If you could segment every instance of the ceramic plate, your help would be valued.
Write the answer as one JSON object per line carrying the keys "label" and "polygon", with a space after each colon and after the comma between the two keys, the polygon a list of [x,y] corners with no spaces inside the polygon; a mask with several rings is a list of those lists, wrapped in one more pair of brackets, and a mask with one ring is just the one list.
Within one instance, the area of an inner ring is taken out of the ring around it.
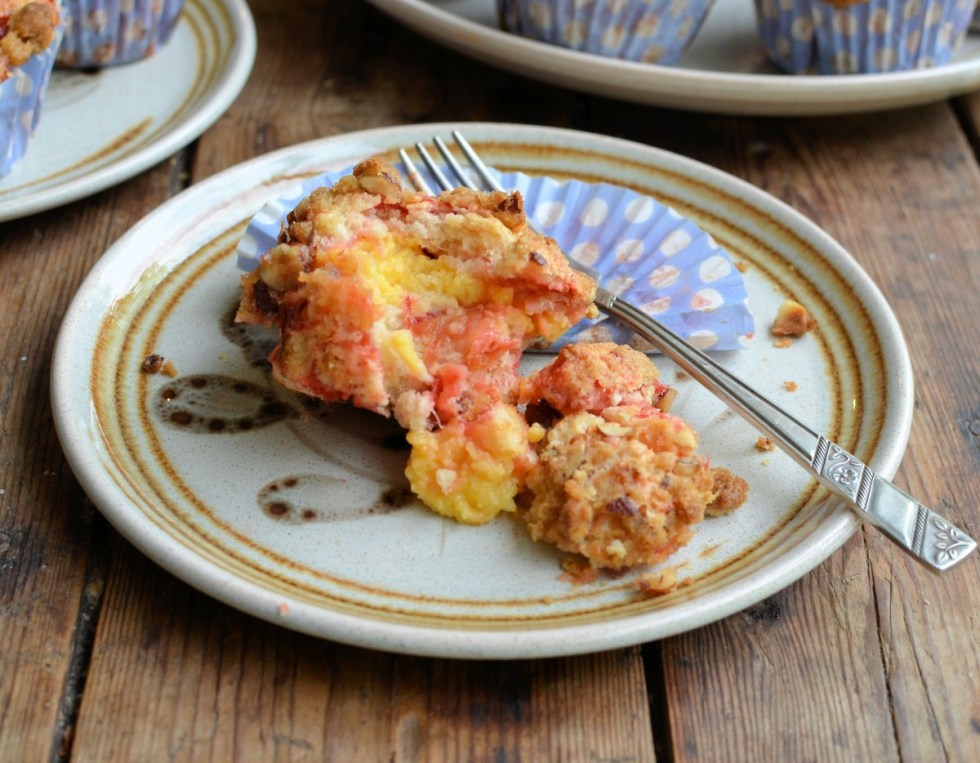
{"label": "ceramic plate", "polygon": [[[269,338],[234,326],[231,317],[239,292],[235,247],[251,215],[313,174],[345,167],[369,155],[394,151],[459,125],[420,125],[350,134],[287,148],[230,169],[189,189],[156,210],[108,251],[84,282],[64,320],[54,356],[52,393],[56,424],[65,452],[84,489],[120,532],[160,565],[221,601],[287,627],[339,641],[404,653],[471,658],[539,657],[596,651],[665,637],[725,617],[790,584],[835,551],[860,525],[853,515],[827,496],[786,456],[756,449],[757,432],[667,362],[658,358],[663,376],[680,391],[676,412],[693,422],[714,465],[725,465],[749,480],[751,499],[733,515],[702,522],[692,543],[670,561],[685,584],[662,598],[641,598],[631,575],[576,586],[561,577],[559,552],[530,540],[517,520],[504,516],[480,528],[453,524],[412,501],[401,474],[407,457],[400,431],[380,417],[343,406],[313,406],[277,388],[263,363]],[[560,178],[610,179],[659,199],[699,224],[744,265],[746,287],[759,330],[745,349],[717,354],[724,364],[885,475],[894,475],[908,438],[912,396],[909,358],[894,316],[869,278],[841,247],[796,212],[755,188],[707,166],[649,147],[597,135],[528,126],[471,124],[463,132],[497,168]],[[788,348],[776,348],[765,329],[787,295],[809,306],[820,328]],[[153,352],[173,361],[177,377],[140,373],[141,362]]]}
{"label": "ceramic plate", "polygon": [[87,72],[55,69],[47,93],[41,122],[24,158],[0,182],[0,222],[59,206],[99,191],[127,179],[157,163],[198,137],[220,117],[240,92],[250,72],[255,57],[256,39],[253,20],[244,0],[189,0],[169,42],[152,57],[132,64]]}
{"label": "ceramic plate", "polygon": [[701,30],[676,67],[634,63],[560,48],[500,31],[497,25],[495,0],[369,0],[417,32],[451,48],[495,66],[551,84],[641,103],[711,113],[759,115],[804,115],[866,112],[936,101],[980,88],[980,39],[970,35],[949,65],[927,70],[859,76],[792,76],[780,74],[768,62],[756,31],[752,0],[723,0],[714,4]]}

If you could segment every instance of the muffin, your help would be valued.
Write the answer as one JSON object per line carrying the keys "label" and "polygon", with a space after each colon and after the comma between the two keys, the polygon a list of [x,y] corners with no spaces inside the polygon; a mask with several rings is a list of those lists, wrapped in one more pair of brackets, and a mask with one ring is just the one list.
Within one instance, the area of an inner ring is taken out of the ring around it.
{"label": "muffin", "polygon": [[435,196],[405,190],[396,170],[384,162],[368,159],[331,187],[316,190],[289,214],[278,245],[262,256],[256,269],[243,277],[238,320],[277,327],[281,338],[270,359],[275,378],[286,387],[329,402],[341,401],[394,418],[406,429],[413,448],[408,476],[414,490],[431,508],[467,523],[486,522],[500,511],[512,510],[524,463],[530,456],[527,427],[516,411],[521,353],[534,338],[553,340],[585,316],[595,316],[595,282],[569,265],[555,242],[536,233],[528,224],[520,194],[481,193],[462,188]]}
{"label": "muffin", "polygon": [[397,419],[411,448],[405,472],[413,492],[429,509],[464,524],[481,525],[506,512],[522,518],[533,538],[581,555],[592,569],[621,569],[658,562],[682,546],[722,492],[725,514],[745,499],[737,478],[724,479],[697,450],[698,436],[690,425],[666,412],[674,395],[646,354],[614,342],[573,344],[564,347],[550,364],[523,379],[518,368],[523,351],[537,338],[553,341],[583,317],[595,317],[595,282],[569,265],[558,245],[529,226],[520,193],[483,193],[460,188],[434,196],[405,190],[398,172],[384,161],[370,158],[328,187],[316,189],[286,216],[276,245],[263,254],[254,270],[243,276],[237,320],[277,328],[280,340],[269,357],[274,378],[288,388],[328,402],[344,402]]}
{"label": "muffin", "polygon": [[536,40],[584,52],[645,63],[668,65],[676,63],[701,26],[714,0],[558,0],[557,0],[498,0],[498,13],[501,27],[506,31]]}
{"label": "muffin", "polygon": [[787,72],[797,74],[837,74],[880,73],[925,68],[948,63],[967,32],[977,0],[755,0],[758,29],[769,56],[774,63]]}
{"label": "muffin", "polygon": [[184,0],[63,0],[67,24],[65,34],[57,56],[57,66],[67,68],[96,68],[133,62],[151,56],[169,40],[184,5]]}
{"label": "muffin", "polygon": [[41,117],[43,102],[62,30],[59,4],[53,0],[6,0],[0,3],[0,148],[3,152],[0,162],[0,176],[7,175],[24,154]]}

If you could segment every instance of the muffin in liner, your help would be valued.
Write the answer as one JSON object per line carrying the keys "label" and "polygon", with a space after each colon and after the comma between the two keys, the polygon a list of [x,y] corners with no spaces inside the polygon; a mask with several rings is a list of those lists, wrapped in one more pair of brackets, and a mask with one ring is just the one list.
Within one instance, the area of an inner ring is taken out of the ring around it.
{"label": "muffin in liner", "polygon": [[641,62],[668,65],[676,63],[701,26],[714,0],[498,0],[498,14],[501,27],[506,31],[528,38],[584,52]]}
{"label": "muffin in liner", "polygon": [[967,32],[977,0],[755,0],[757,24],[761,38],[772,61],[787,72],[826,74],[880,73],[925,68],[948,63]]}
{"label": "muffin in liner", "polygon": [[[45,50],[32,56],[24,63],[10,69],[8,78],[0,83],[0,176],[6,176],[24,155],[41,118],[44,99],[61,37],[64,29],[64,24],[59,24],[51,42]],[[55,7],[60,7],[56,1]]]}
{"label": "muffin in liner", "polygon": [[[505,188],[521,191],[528,219],[540,232],[555,239],[567,256],[594,271],[603,286],[640,307],[678,334],[703,349],[730,350],[743,348],[754,333],[754,319],[748,308],[744,279],[727,252],[690,220],[652,198],[618,186],[572,180],[560,182],[546,177],[533,177],[520,173],[500,173],[492,170]],[[237,247],[238,267],[245,272],[255,269],[262,254],[274,247],[287,214],[316,187],[330,186],[352,170],[348,168],[310,178],[263,207],[249,223]],[[604,315],[595,320],[582,320],[548,348],[556,350],[574,341],[614,341],[646,351],[653,350],[629,329]],[[438,187],[423,168],[419,169],[431,187]],[[410,174],[401,166],[395,165],[406,179]]]}
{"label": "muffin in liner", "polygon": [[57,56],[57,66],[67,68],[96,68],[133,62],[150,56],[168,41],[183,9],[186,0],[64,0],[66,31]]}

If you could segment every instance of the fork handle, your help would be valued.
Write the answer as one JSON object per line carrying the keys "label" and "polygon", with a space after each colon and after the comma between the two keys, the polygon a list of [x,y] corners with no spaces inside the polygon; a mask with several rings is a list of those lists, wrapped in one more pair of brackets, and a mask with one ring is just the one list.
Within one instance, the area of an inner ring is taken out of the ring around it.
{"label": "fork handle", "polygon": [[604,312],[623,321],[764,433],[866,521],[874,525],[906,552],[934,572],[942,572],[967,557],[978,546],[973,538],[917,501],[841,447],[813,431],[730,373],[720,365],[633,305],[600,288],[595,303]]}

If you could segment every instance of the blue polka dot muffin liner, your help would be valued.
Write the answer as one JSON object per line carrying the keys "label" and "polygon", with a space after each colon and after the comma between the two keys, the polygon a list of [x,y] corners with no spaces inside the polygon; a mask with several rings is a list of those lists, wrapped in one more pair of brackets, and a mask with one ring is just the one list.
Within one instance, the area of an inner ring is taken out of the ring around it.
{"label": "blue polka dot muffin liner", "polygon": [[0,172],[0,177],[8,175],[17,163],[24,155],[41,119],[44,100],[64,26],[62,23],[56,31],[55,38],[46,50],[33,56],[23,64],[11,70],[9,78],[0,84]]}
{"label": "blue polka dot muffin liner", "polygon": [[645,63],[668,65],[676,63],[701,26],[714,0],[571,0],[498,0],[498,14],[501,28],[517,35],[579,51]]}
{"label": "blue polka dot muffin liner", "polygon": [[97,68],[134,62],[149,57],[169,40],[186,0],[64,0],[67,25],[65,34],[57,56],[57,66],[65,68]]}
{"label": "blue polka dot muffin liner", "polygon": [[[596,271],[601,285],[643,309],[678,334],[703,349],[732,350],[746,347],[754,332],[754,319],[748,308],[745,284],[729,253],[690,220],[651,197],[611,184],[564,181],[515,173],[495,173],[504,187],[522,192],[528,218],[538,231],[555,239],[564,252],[579,263]],[[264,207],[252,219],[237,247],[238,267],[247,273],[256,267],[261,255],[275,246],[286,215],[315,188],[333,185],[339,178],[350,173],[351,169],[313,177]],[[581,321],[550,347],[555,350],[569,343],[579,341],[613,341],[647,351],[653,350],[629,329],[608,317]],[[404,177],[409,177],[404,168],[396,165]],[[428,176],[430,187],[439,187]]]}
{"label": "blue polka dot muffin liner", "polygon": [[976,0],[782,0],[755,0],[757,24],[762,39],[771,60],[786,72],[797,74],[836,74],[881,73],[925,68],[948,64],[966,34],[976,6]]}

